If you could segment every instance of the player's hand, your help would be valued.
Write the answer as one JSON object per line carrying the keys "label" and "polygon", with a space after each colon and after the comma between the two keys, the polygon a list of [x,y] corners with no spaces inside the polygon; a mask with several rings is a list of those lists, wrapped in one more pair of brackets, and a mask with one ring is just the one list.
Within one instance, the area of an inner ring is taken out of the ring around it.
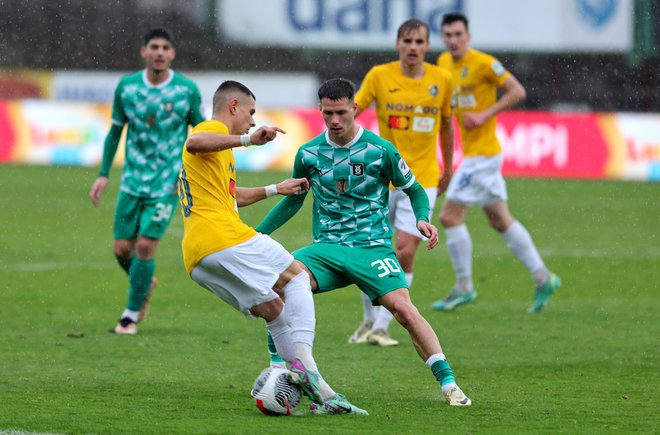
{"label": "player's hand", "polygon": [[487,119],[487,116],[481,112],[467,112],[463,114],[463,124],[465,128],[470,129],[483,125]]}
{"label": "player's hand", "polygon": [[305,178],[292,178],[283,181],[276,186],[278,194],[285,195],[296,195],[301,194],[309,190],[309,181]]}
{"label": "player's hand", "polygon": [[272,126],[274,127],[265,126],[260,127],[250,135],[250,143],[253,145],[262,145],[275,139],[278,133],[286,134],[286,132],[278,127]]}
{"label": "player's hand", "polygon": [[104,190],[108,181],[108,177],[101,176],[96,179],[91,188],[89,195],[92,202],[95,207],[98,207],[101,194]]}
{"label": "player's hand", "polygon": [[441,196],[444,192],[445,193],[448,188],[450,182],[453,175],[453,172],[450,170],[445,170],[438,184],[437,189],[437,197]]}
{"label": "player's hand", "polygon": [[417,222],[417,228],[421,234],[428,238],[427,249],[429,250],[434,248],[438,244],[439,238],[437,228],[432,224],[421,220]]}

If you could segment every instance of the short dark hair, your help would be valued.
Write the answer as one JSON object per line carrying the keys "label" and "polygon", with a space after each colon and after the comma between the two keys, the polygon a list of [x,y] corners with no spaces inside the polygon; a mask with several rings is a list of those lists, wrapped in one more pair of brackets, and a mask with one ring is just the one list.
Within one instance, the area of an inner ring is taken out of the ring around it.
{"label": "short dark hair", "polygon": [[342,78],[329,79],[320,85],[318,92],[319,101],[325,98],[327,98],[333,101],[337,101],[346,98],[350,101],[353,100],[355,93],[355,85],[350,80]]}
{"label": "short dark hair", "polygon": [[174,38],[171,32],[164,28],[154,28],[145,33],[142,38],[143,42],[143,46],[148,45],[151,40],[157,38],[161,38],[166,40],[170,42],[174,47],[175,43]]}
{"label": "short dark hair", "polygon": [[256,97],[248,87],[237,81],[228,80],[221,83],[221,84],[214,93],[212,105],[213,105],[213,111],[215,112],[217,108],[221,103],[227,94],[233,91],[241,93],[247,96],[252,97],[256,102]]}
{"label": "short dark hair", "polygon": [[441,24],[441,28],[446,25],[448,25],[459,21],[464,23],[466,31],[469,31],[468,20],[464,13],[457,12],[449,13],[443,15]]}
{"label": "short dark hair", "polygon": [[421,28],[425,28],[427,35],[427,41],[429,38],[429,32],[430,34],[429,26],[424,22],[416,18],[412,18],[407,20],[401,24],[398,30],[397,36],[397,40],[404,36],[407,33],[413,30],[417,30]]}

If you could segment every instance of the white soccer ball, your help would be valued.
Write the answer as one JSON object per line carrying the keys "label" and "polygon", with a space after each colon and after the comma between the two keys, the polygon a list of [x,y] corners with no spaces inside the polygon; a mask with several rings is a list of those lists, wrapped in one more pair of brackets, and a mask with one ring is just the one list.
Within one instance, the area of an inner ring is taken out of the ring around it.
{"label": "white soccer ball", "polygon": [[283,368],[278,368],[270,367],[263,370],[255,380],[251,394],[255,401],[256,405],[261,412],[267,415],[291,415],[301,400],[301,390],[299,386],[291,382],[288,375],[291,373]]}

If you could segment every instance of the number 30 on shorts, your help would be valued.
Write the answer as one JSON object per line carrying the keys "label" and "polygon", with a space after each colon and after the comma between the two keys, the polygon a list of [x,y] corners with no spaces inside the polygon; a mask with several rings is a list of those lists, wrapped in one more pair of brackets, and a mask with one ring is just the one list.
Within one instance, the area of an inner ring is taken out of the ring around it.
{"label": "number 30 on shorts", "polygon": [[391,258],[385,258],[383,259],[376,260],[371,263],[371,266],[376,268],[378,271],[382,271],[378,275],[379,279],[393,273],[395,274],[401,272],[398,262]]}

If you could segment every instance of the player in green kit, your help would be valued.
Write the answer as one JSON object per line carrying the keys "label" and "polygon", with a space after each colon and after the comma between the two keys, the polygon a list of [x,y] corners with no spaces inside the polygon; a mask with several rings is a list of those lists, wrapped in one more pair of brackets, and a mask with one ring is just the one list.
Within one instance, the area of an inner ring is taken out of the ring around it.
{"label": "player in green kit", "polygon": [[[321,113],[327,127],[326,132],[300,147],[295,158],[293,173],[295,178],[305,178],[309,180],[313,197],[313,244],[295,251],[293,256],[309,273],[313,292],[320,293],[355,284],[367,294],[374,304],[386,307],[409,333],[416,350],[440,384],[444,398],[451,406],[469,406],[471,402],[457,385],[451,368],[446,360],[435,332],[410,300],[405,276],[392,247],[392,231],[388,218],[389,184],[409,195],[417,222],[416,227],[428,240],[429,250],[438,244],[437,228],[429,223],[430,208],[427,195],[393,145],[388,141],[354,123],[358,107],[354,100],[355,88],[349,80],[331,79],[322,84],[318,92]],[[288,197],[279,202],[256,229],[268,235],[282,225],[300,209],[306,196],[304,191],[301,195]],[[328,401],[315,409],[319,413],[341,413],[341,403]]]}
{"label": "player in green kit", "polygon": [[165,233],[178,203],[176,188],[183,147],[189,128],[205,120],[200,110],[201,100],[199,89],[193,82],[170,69],[175,53],[173,36],[166,29],[156,28],[145,34],[140,52],[146,66],[143,70],[124,76],[115,90],[111,127],[104,144],[103,158],[99,175],[91,187],[90,197],[94,205],[98,206],[100,197],[107,184],[110,169],[117,150],[123,128],[127,124],[125,161],[114,219],[114,254],[119,264],[128,273],[130,285],[128,303],[120,318],[119,324],[110,332],[126,335],[137,334],[137,324],[145,315],[148,295],[155,285],[155,255],[159,240]]}

